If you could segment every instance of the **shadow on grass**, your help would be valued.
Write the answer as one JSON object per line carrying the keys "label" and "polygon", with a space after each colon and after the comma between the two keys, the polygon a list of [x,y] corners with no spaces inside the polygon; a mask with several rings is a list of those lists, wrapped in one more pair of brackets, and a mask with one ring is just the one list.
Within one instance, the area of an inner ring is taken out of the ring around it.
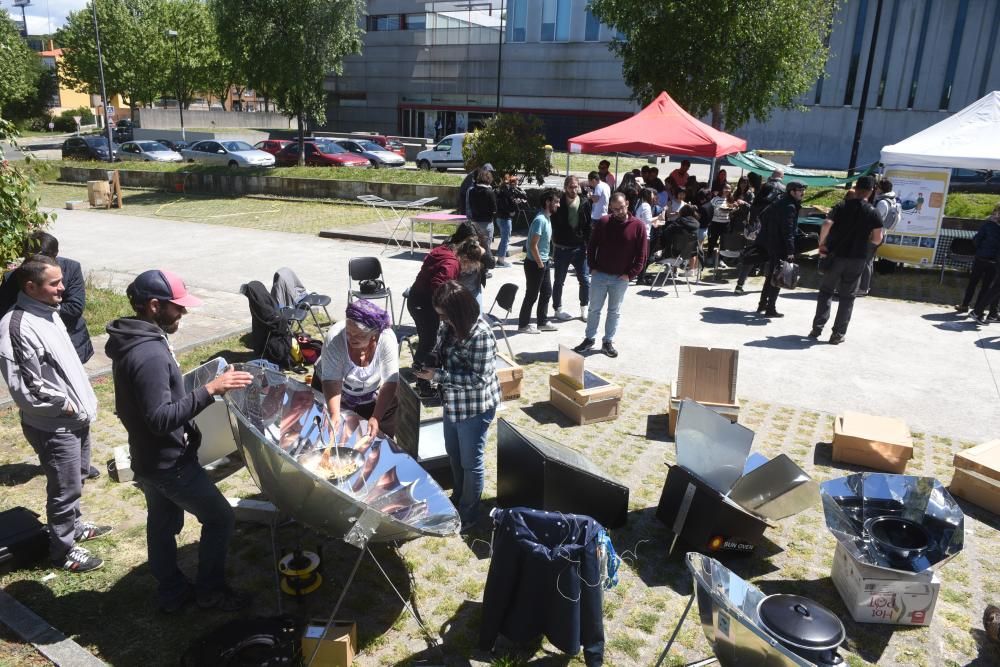
{"label": "shadow on grass", "polygon": [[552,424],[564,428],[578,427],[577,423],[571,420],[556,409],[547,401],[540,401],[520,409],[538,424],[542,425],[547,424]]}
{"label": "shadow on grass", "polygon": [[26,483],[35,477],[42,474],[42,469],[40,465],[28,463],[9,463],[0,465],[0,486],[17,486]]}
{"label": "shadow on grass", "polygon": [[674,440],[668,435],[669,415],[665,414],[654,414],[646,416],[646,429],[644,437],[648,440],[656,442],[671,442]]}
{"label": "shadow on grass", "polygon": [[558,360],[558,352],[555,350],[547,350],[549,351],[531,352],[520,352],[516,354],[518,363],[522,364],[526,364],[538,362],[547,363],[556,363]]}

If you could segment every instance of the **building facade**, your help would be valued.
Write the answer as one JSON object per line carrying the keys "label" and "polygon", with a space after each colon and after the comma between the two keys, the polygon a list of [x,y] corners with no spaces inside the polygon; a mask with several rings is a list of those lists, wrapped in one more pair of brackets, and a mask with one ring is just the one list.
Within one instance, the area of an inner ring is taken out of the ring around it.
{"label": "building facade", "polygon": [[[588,0],[475,0],[424,3],[401,0],[368,0],[363,53],[346,59],[342,75],[329,77],[328,128],[339,131],[360,130],[432,138],[472,129],[497,110],[531,113],[542,119],[549,142],[561,149],[570,137],[614,122],[638,110],[622,80],[621,63],[607,48],[616,35],[588,12]],[[1000,48],[996,47],[1000,25],[1000,0],[884,0],[858,164],[876,161],[882,146],[917,133],[1000,86]],[[794,150],[797,165],[844,169],[849,161],[878,0],[848,0],[841,5],[831,36],[826,75],[799,99],[802,110],[776,110],[766,122],[754,121],[736,131],[753,148]]]}

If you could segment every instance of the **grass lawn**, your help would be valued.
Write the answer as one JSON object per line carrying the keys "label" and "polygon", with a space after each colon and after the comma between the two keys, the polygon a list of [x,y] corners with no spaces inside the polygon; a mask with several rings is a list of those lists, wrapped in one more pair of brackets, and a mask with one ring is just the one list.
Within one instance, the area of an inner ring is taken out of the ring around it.
{"label": "grass lawn", "polygon": [[[1000,202],[1000,194],[991,194],[953,192],[948,195],[945,205],[945,216],[954,217],[984,219],[988,217],[994,206]],[[803,205],[811,205],[827,207],[831,207],[843,199],[845,189],[839,188],[813,188],[807,189],[803,201]]]}
{"label": "grass lawn", "polygon": [[104,334],[106,323],[118,318],[133,315],[134,313],[128,300],[124,293],[99,285],[92,274],[88,274],[85,281],[86,301],[84,316],[89,334],[93,336]]}
{"label": "grass lawn", "polygon": [[[571,154],[561,151],[554,151],[552,158],[553,167],[560,173],[564,173],[566,166],[566,159],[568,154],[570,159],[570,172],[587,173],[597,170],[598,163],[603,159],[609,160],[611,164],[611,173],[615,172],[615,155]],[[628,156],[618,156],[618,170],[620,174],[649,164],[648,159]]]}
{"label": "grass lawn", "polygon": [[[619,585],[604,594],[606,665],[653,665],[687,601],[691,578],[679,559],[664,556],[670,540],[667,528],[653,517],[668,462],[674,462],[674,446],[665,436],[663,410],[670,389],[666,383],[613,374],[609,378],[626,388],[619,420],[576,427],[548,405],[547,377],[555,363],[526,364],[522,398],[506,403],[497,416],[574,447],[631,489],[629,525],[611,534],[623,562]],[[154,586],[146,564],[144,500],[133,484],[115,484],[105,475],[84,487],[84,516],[115,525],[115,533],[91,546],[106,562],[105,568],[84,576],[56,573],[41,565],[0,576],[4,590],[111,665],[173,665],[193,639],[231,619],[229,615],[192,610],[166,617],[153,611]],[[819,502],[812,508],[771,528],[761,554],[727,561],[729,566],[767,591],[805,594],[844,617],[849,639],[842,652],[850,665],[960,665],[978,659],[989,665],[1000,659],[1000,652],[975,631],[983,604],[1000,594],[1000,563],[989,555],[1000,537],[995,516],[969,509],[965,551],[941,571],[944,582],[932,626],[901,631],[891,627],[851,623],[829,578],[834,540],[824,528]],[[489,564],[489,543],[454,539],[422,538],[401,545],[375,547],[374,556],[444,646],[432,649],[371,560],[364,560],[339,616],[359,623],[359,666],[406,665],[419,658],[434,664],[465,664],[469,656],[497,665],[550,664],[552,646],[505,647],[494,657],[477,652],[480,604]],[[757,433],[755,450],[770,456],[784,451],[819,481],[846,473],[830,461],[831,415],[767,404],[747,395],[739,420]],[[279,555],[301,545],[311,550],[322,547],[324,584],[316,593],[297,601],[284,597],[283,610],[302,617],[328,615],[358,552],[338,539],[325,537],[295,525],[285,525],[275,534]],[[230,546],[229,575],[234,586],[256,595],[251,615],[276,614],[270,532],[265,526],[239,523]],[[15,413],[0,416],[0,478],[6,507],[21,505],[44,514],[44,483],[34,454],[22,438]],[[908,472],[948,478],[953,452],[972,444],[925,433],[914,433],[915,455]],[[102,465],[126,436],[112,413],[113,385],[107,377],[95,382],[102,412],[93,430],[95,461]],[[669,664],[683,664],[711,654],[694,612],[681,629]],[[221,353],[233,362],[249,358],[244,339],[233,338],[183,354],[179,360],[185,371]],[[179,537],[179,567],[194,573],[199,524],[189,517]],[[7,633],[0,632],[0,664],[34,664],[32,652]],[[223,493],[234,498],[260,495],[245,469],[217,482]],[[491,506],[496,493],[495,427],[487,444],[485,502]],[[583,665],[580,656],[553,664]]]}

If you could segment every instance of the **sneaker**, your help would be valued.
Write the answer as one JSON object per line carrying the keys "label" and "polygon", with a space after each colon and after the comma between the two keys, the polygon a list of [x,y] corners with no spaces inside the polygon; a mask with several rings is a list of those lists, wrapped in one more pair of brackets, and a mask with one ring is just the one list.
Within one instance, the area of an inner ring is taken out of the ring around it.
{"label": "sneaker", "polygon": [[618,355],[618,353],[611,341],[604,341],[601,348],[602,353],[611,358],[616,358]]}
{"label": "sneaker", "polygon": [[499,268],[508,268],[512,266],[511,262],[510,262],[506,260],[498,260],[496,263],[496,267]]}
{"label": "sneaker", "polygon": [[180,611],[196,599],[194,587],[188,584],[178,596],[167,602],[162,602],[158,605],[158,609],[161,613],[168,614],[174,614]]}
{"label": "sneaker", "polygon": [[81,532],[75,538],[76,542],[83,542],[99,538],[108,534],[113,530],[111,526],[103,526],[88,522],[83,522],[81,525]]}
{"label": "sneaker", "polygon": [[832,333],[829,342],[832,345],[838,345],[845,341],[845,335],[836,333]]}
{"label": "sneaker", "polygon": [[766,311],[766,306],[760,306],[760,305],[755,310],[756,314],[760,315],[764,315]]}
{"label": "sneaker", "polygon": [[62,562],[54,561],[54,565],[66,571],[76,573],[83,573],[98,569],[104,565],[101,559],[94,556],[85,548],[79,546],[75,546],[68,551]]}
{"label": "sneaker", "polygon": [[741,295],[746,293],[744,287],[741,285],[736,285],[735,289],[734,290],[735,294],[737,294]]}
{"label": "sneaker", "polygon": [[955,311],[960,314],[965,313],[969,310],[969,306],[964,304],[960,304],[960,305],[955,306]]}
{"label": "sneaker", "polygon": [[197,596],[197,606],[202,609],[214,609],[225,612],[234,612],[245,608],[250,605],[251,599],[249,595],[244,594],[237,592],[227,586],[226,588],[207,594],[201,594]]}
{"label": "sneaker", "polygon": [[822,332],[822,328],[813,327],[808,335],[808,338],[813,339],[818,339]]}
{"label": "sneaker", "polygon": [[985,314],[972,311],[971,316],[974,321],[981,325],[987,325],[987,319]]}
{"label": "sneaker", "polygon": [[773,309],[772,310],[768,310],[763,313],[764,318],[781,318],[785,315]]}
{"label": "sneaker", "polygon": [[986,318],[988,322],[1000,322],[1000,313],[989,313]]}
{"label": "sneaker", "polygon": [[593,348],[595,344],[595,340],[592,338],[585,338],[580,344],[573,348],[574,351],[579,353]]}
{"label": "sneaker", "polygon": [[100,477],[101,473],[99,469],[91,465],[90,468],[86,475],[82,477],[83,481],[95,479]]}
{"label": "sneaker", "polygon": [[561,309],[557,308],[555,314],[555,319],[562,321],[567,321],[573,319],[571,315],[565,311]]}
{"label": "sneaker", "polygon": [[540,332],[553,332],[558,331],[558,328],[551,324],[546,323],[546,324],[541,325],[536,329]]}
{"label": "sneaker", "polygon": [[536,327],[529,325],[530,326],[520,327],[517,330],[518,333],[525,334],[537,334],[542,333]]}
{"label": "sneaker", "polygon": [[725,261],[719,260],[717,264],[717,268],[720,269],[727,269],[731,268],[724,262]]}

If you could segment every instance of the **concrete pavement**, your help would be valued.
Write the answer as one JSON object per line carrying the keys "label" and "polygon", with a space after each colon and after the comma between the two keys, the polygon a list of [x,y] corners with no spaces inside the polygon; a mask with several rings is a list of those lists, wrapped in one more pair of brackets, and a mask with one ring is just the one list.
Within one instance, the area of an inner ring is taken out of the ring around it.
{"label": "concrete pavement", "polygon": [[[874,298],[858,299],[846,344],[835,346],[806,340],[815,306],[815,291],[800,290],[780,296],[779,308],[787,317],[769,322],[753,315],[758,295],[735,296],[728,285],[699,285],[690,294],[682,284],[679,299],[669,289],[653,296],[648,288],[630,286],[615,342],[621,355],[615,360],[593,353],[587,366],[662,380],[675,378],[680,344],[735,348],[740,350],[738,396],[833,414],[847,409],[904,418],[913,430],[975,441],[996,437],[1000,430],[1000,324],[980,328],[940,306]],[[290,265],[309,289],[332,296],[331,313],[339,317],[347,301],[347,260],[352,256],[379,255],[381,245],[264,231],[115,215],[92,211],[61,211],[53,229],[65,254],[77,260],[100,281],[122,287],[141,270],[156,267],[177,271],[206,303],[185,320],[185,334],[249,322],[246,300],[238,294],[239,285],[254,278],[269,286],[275,269]],[[512,344],[524,364],[535,359],[555,359],[557,344],[575,345],[583,338],[584,323],[576,320],[558,324],[559,332],[536,335],[517,335],[513,321],[508,327]],[[398,316],[403,292],[416,275],[422,254],[388,253],[380,257]],[[504,281],[524,285],[523,268],[496,269],[486,289],[487,306]],[[568,311],[577,313],[575,278],[570,276],[565,292]]]}

